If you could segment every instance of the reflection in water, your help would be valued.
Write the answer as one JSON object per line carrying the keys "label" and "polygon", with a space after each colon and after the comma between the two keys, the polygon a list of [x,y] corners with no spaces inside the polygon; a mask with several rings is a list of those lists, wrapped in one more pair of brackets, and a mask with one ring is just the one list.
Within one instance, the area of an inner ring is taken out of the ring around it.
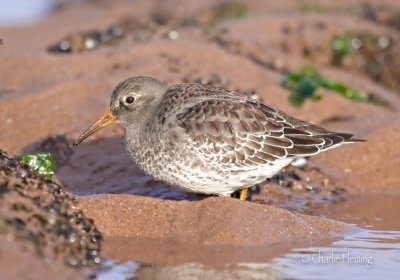
{"label": "reflection in water", "polygon": [[271,264],[240,264],[233,266],[228,266],[224,269],[217,269],[197,263],[188,263],[176,266],[168,265],[145,265],[136,272],[135,279],[142,280],[167,279],[165,280],[186,279],[211,279],[215,280],[236,279],[282,279],[282,276],[278,274],[278,272],[270,268]]}
{"label": "reflection in water", "polygon": [[[365,197],[360,199],[352,199],[347,202],[338,204],[338,208],[331,208],[325,216],[353,224],[355,221],[358,226],[364,228],[346,234],[342,239],[327,241],[316,240],[310,245],[303,244],[302,248],[290,248],[287,243],[285,248],[275,249],[279,256],[265,258],[271,248],[263,248],[265,254],[256,255],[257,250],[253,251],[253,257],[246,256],[247,262],[237,262],[216,267],[191,260],[179,258],[178,264],[167,264],[173,250],[169,254],[157,260],[157,264],[140,264],[130,261],[113,267],[100,273],[98,279],[106,280],[111,279],[246,279],[375,279],[400,279],[400,223],[398,223],[398,208],[399,195]],[[208,258],[212,259],[210,252]]]}
{"label": "reflection in water", "polygon": [[97,275],[96,279],[99,280],[122,280],[134,278],[136,272],[140,266],[137,262],[131,261],[119,264],[115,264],[113,261],[109,260],[104,263],[104,267]]}
{"label": "reflection in water", "polygon": [[315,247],[298,249],[294,249],[289,253],[275,259],[273,262],[281,267],[281,271],[287,276],[297,279],[381,279],[400,279],[400,231],[360,230],[347,236],[342,240],[334,242],[329,246],[325,247]]}
{"label": "reflection in water", "polygon": [[328,246],[319,245],[301,249],[294,249],[280,257],[277,258],[272,262],[280,266],[285,275],[298,279],[400,279],[400,224],[398,220],[399,206],[398,202],[400,198],[398,194],[376,195],[359,198],[353,198],[332,208],[326,213],[327,217],[351,224],[355,224],[363,229],[349,233],[343,239],[334,241]]}
{"label": "reflection in water", "polygon": [[249,263],[238,264],[234,266],[228,266],[224,269],[217,269],[198,263],[186,263],[179,265],[144,264],[138,265],[133,262],[127,262],[116,266],[106,271],[100,273],[96,279],[105,280],[135,279],[140,280],[155,280],[160,279],[164,280],[187,279],[211,279],[215,280],[236,279],[287,279],[280,275],[278,271],[272,268],[271,264],[255,263]]}

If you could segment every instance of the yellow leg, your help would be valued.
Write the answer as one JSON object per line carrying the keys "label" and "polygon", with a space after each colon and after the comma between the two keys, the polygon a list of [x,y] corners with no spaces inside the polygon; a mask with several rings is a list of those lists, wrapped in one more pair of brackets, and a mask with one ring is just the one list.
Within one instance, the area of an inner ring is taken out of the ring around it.
{"label": "yellow leg", "polygon": [[243,201],[245,201],[247,197],[248,188],[244,188],[240,190],[240,195],[239,199]]}

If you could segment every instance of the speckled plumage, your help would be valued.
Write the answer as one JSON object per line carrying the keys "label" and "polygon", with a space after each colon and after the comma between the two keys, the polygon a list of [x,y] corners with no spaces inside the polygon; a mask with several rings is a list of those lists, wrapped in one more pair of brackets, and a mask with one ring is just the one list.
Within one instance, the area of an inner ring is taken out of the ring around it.
{"label": "speckled plumage", "polygon": [[[140,168],[157,179],[187,191],[210,194],[227,195],[239,189],[253,185],[271,177],[297,157],[310,156],[341,144],[355,141],[352,134],[332,132],[312,124],[298,120],[274,108],[242,94],[215,87],[198,84],[178,84],[170,87],[152,78],[140,77],[129,79],[120,83],[114,90],[110,104],[111,111],[116,119],[126,127],[126,150]],[[128,96],[135,97],[135,103],[128,105],[125,101]]]}

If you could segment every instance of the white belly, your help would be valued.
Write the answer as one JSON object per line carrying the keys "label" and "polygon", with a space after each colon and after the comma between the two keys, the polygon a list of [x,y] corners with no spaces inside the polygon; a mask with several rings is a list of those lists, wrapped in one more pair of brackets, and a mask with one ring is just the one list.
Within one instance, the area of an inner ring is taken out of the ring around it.
{"label": "white belly", "polygon": [[214,194],[226,196],[239,189],[252,186],[263,181],[268,178],[270,178],[285,166],[289,164],[294,159],[288,158],[284,159],[278,160],[272,165],[260,165],[255,168],[242,169],[231,172],[224,170],[219,167],[210,165],[207,172],[184,165],[176,167],[177,172],[167,174],[160,174],[160,178],[156,178],[166,182],[173,186],[179,187],[187,191],[208,194]]}

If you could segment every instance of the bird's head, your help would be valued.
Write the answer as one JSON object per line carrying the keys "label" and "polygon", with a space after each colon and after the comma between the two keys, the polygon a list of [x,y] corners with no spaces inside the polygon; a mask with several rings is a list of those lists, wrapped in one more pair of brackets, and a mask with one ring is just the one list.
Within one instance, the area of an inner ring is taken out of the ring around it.
{"label": "bird's head", "polygon": [[140,120],[147,117],[149,113],[153,112],[155,107],[161,99],[167,90],[167,85],[153,78],[147,77],[133,77],[120,82],[113,90],[111,97],[109,110],[96,122],[78,137],[73,144],[75,146],[91,135],[103,128],[115,122],[119,123],[126,127],[140,123]]}

